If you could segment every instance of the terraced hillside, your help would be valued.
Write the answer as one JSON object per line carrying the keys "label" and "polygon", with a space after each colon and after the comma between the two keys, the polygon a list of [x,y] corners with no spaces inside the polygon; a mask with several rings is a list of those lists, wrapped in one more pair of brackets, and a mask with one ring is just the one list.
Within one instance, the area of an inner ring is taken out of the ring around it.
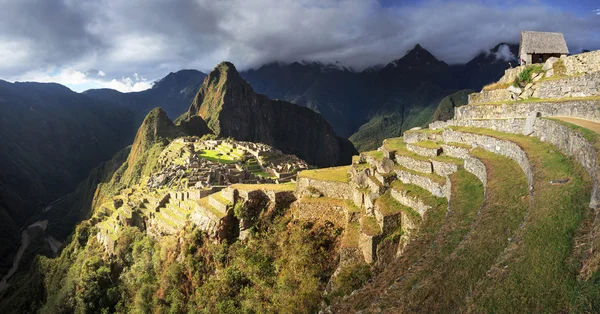
{"label": "terraced hillside", "polygon": [[[470,95],[471,104],[456,109],[455,120],[432,123],[429,128],[407,131],[402,138],[387,139],[377,151],[365,153],[353,162],[349,186],[363,222],[375,219],[375,241],[365,242],[369,223],[361,223],[358,245],[366,262],[370,262],[376,275],[363,286],[343,298],[331,298],[327,311],[336,313],[359,312],[507,312],[596,312],[600,310],[599,235],[598,206],[598,153],[600,94],[599,68],[594,67],[598,52],[553,61],[568,65],[558,78],[536,80],[538,97],[551,85],[565,91],[561,98],[507,99],[497,102],[482,101],[490,91]],[[572,94],[571,90],[583,90],[573,82],[585,85],[586,95]],[[551,77],[542,70],[538,76]],[[573,72],[573,67],[587,74]],[[513,69],[506,73],[514,78]],[[348,225],[348,234],[355,231]],[[400,234],[399,240],[394,242],[396,234]],[[395,211],[403,213],[395,218]]]}

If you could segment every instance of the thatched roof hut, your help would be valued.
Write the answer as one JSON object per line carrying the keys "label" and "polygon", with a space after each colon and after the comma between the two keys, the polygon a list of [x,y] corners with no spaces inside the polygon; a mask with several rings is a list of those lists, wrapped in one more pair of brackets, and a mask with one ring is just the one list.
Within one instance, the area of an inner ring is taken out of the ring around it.
{"label": "thatched roof hut", "polygon": [[521,36],[519,54],[521,59],[527,63],[525,64],[545,62],[549,57],[559,57],[563,55],[567,55],[569,52],[566,42],[562,33],[550,32],[521,31]]}

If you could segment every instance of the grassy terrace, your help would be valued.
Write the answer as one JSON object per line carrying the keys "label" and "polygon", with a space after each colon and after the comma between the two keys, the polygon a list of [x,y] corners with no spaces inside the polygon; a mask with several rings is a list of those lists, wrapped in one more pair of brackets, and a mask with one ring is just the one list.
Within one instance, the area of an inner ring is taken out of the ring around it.
{"label": "grassy terrace", "polygon": [[409,144],[412,145],[421,147],[429,149],[438,149],[441,147],[441,143],[432,141],[419,141],[421,142],[411,143]]}
{"label": "grassy terrace", "polygon": [[[356,312],[357,310],[364,309],[372,305],[374,300],[383,295],[386,290],[399,278],[406,274],[413,265],[422,258],[422,254],[426,248],[430,248],[437,234],[444,222],[447,210],[447,204],[444,199],[444,202],[428,211],[423,218],[423,221],[417,234],[406,247],[403,254],[389,265],[385,267],[380,275],[376,277],[374,281],[368,284],[362,289],[348,298],[348,301],[343,304],[341,308],[336,307],[331,310],[336,313],[341,313]],[[401,296],[388,294],[390,298],[398,299]],[[390,313],[395,313],[392,311],[386,311]]]}
{"label": "grassy terrace", "polygon": [[340,167],[324,168],[320,169],[310,170],[304,170],[299,173],[299,177],[303,177],[311,179],[336,182],[349,183],[349,177],[348,172],[351,166],[342,166]]}
{"label": "grassy terrace", "polygon": [[394,165],[394,169],[410,173],[419,176],[424,177],[430,179],[434,182],[441,184],[445,184],[446,182],[446,178],[441,176],[434,173],[423,173],[406,168],[400,165],[395,164],[397,165]]}
{"label": "grassy terrace", "polygon": [[218,210],[208,203],[208,197],[203,197],[205,198],[202,198],[198,201],[201,207],[208,211],[214,215],[219,218],[222,218],[226,216],[226,213],[224,213]]}
{"label": "grassy terrace", "polygon": [[492,105],[497,105],[527,103],[555,102],[578,101],[600,101],[600,96],[592,96],[590,97],[581,97],[559,98],[560,99],[554,98],[530,98],[521,100],[513,101],[493,102],[468,104],[473,106]]}
{"label": "grassy terrace", "polygon": [[[439,270],[443,262],[449,258],[469,232],[483,203],[483,187],[480,181],[473,175],[463,169],[450,176],[452,183],[452,199],[449,210],[444,223],[437,235],[432,245],[425,250],[416,263],[412,265],[410,270],[402,269],[400,274],[404,277],[384,297],[382,301],[383,307],[402,307],[406,300],[401,297],[406,296],[412,297],[411,292],[414,288],[419,286],[427,277]],[[446,206],[445,201],[437,206]],[[413,295],[419,291],[412,291]]]}
{"label": "grassy terrace", "polygon": [[[544,118],[552,121],[557,122],[577,132],[583,136],[590,144],[592,144],[597,151],[600,152],[600,134],[594,131],[588,129],[581,126],[570,123],[559,119],[551,118]],[[598,161],[600,165],[600,155],[599,155]]]}
{"label": "grassy terrace", "polygon": [[441,134],[443,131],[443,129],[436,129],[422,128],[424,129],[414,130],[409,130],[404,133],[408,133],[413,132],[418,133],[435,134]]}
{"label": "grassy terrace", "polygon": [[[485,311],[494,311],[501,307],[508,312],[524,311],[529,312],[539,309],[550,312],[559,312],[568,307],[577,288],[576,277],[578,254],[573,254],[573,236],[582,223],[591,192],[591,182],[582,167],[572,160],[557,152],[555,147],[534,138],[503,133],[485,129],[465,128],[457,128],[457,130],[487,135],[513,141],[520,145],[528,154],[534,170],[534,200],[533,205],[525,219],[517,241],[504,255],[501,260],[491,272],[497,275],[487,277],[479,283],[469,307]],[[562,185],[549,185],[548,181],[560,178],[571,178],[570,183]],[[501,269],[507,265],[511,271],[505,273]]]}
{"label": "grassy terrace", "polygon": [[356,248],[358,247],[360,228],[360,223],[356,222],[354,223],[349,223],[344,231],[344,233],[343,237],[341,241],[341,247],[344,248]]}
{"label": "grassy terrace", "polygon": [[421,220],[421,215],[413,209],[405,206],[401,204],[391,197],[390,192],[384,194],[376,200],[377,207],[383,216],[388,216],[403,212],[414,219]]}
{"label": "grassy terrace", "polygon": [[235,184],[231,186],[232,188],[246,191],[261,190],[273,191],[277,192],[284,191],[295,191],[296,187],[296,183],[287,183],[283,184]]}
{"label": "grassy terrace", "polygon": [[449,233],[454,231],[458,234],[450,235],[455,242],[444,248],[449,251],[441,251],[443,247],[434,247],[430,254],[440,256],[434,272],[428,276],[418,276],[416,283],[421,287],[408,294],[403,301],[392,301],[394,307],[399,307],[403,311],[415,311],[414,304],[419,304],[420,311],[431,312],[464,311],[467,296],[478,282],[486,277],[486,273],[508,245],[508,238],[514,237],[527,210],[528,205],[526,180],[518,164],[507,158],[478,149],[473,151],[474,155],[484,162],[488,171],[488,188],[486,201],[480,209],[479,215],[473,213],[481,203],[482,191],[471,177],[470,190],[477,191],[477,202],[471,203],[462,194],[462,203],[471,208],[465,209],[466,221],[452,222],[460,225],[461,229],[454,230],[455,226],[447,222],[442,229]]}
{"label": "grassy terrace", "polygon": [[428,191],[418,186],[411,184],[406,184],[399,180],[395,180],[390,186],[393,190],[400,191],[406,191],[407,196],[414,197],[418,198],[424,203],[432,207],[436,207],[446,203],[446,199],[437,197],[433,195]]}
{"label": "grassy terrace", "polygon": [[378,160],[382,160],[384,156],[383,153],[383,152],[375,150],[373,151],[364,152],[364,154],[372,157]]}
{"label": "grassy terrace", "polygon": [[[425,161],[434,160],[442,162],[454,163],[458,165],[464,165],[464,160],[458,158],[454,158],[443,154],[435,157],[425,157],[407,149],[402,137],[397,137],[399,138],[387,139],[384,143],[384,147],[391,151],[395,151],[396,155],[400,155],[409,157],[414,159],[419,160]],[[456,146],[460,147],[471,148],[471,147],[467,145],[461,144],[448,143],[448,145]],[[433,148],[437,148],[441,147],[442,143],[438,143]],[[416,143],[412,145],[421,146]],[[430,143],[436,143],[435,141]],[[433,147],[425,147],[427,148],[431,148]]]}
{"label": "grassy terrace", "polygon": [[361,217],[361,229],[366,235],[370,236],[374,236],[378,235],[382,233],[381,229],[375,218],[376,217],[368,216],[366,214],[362,214]]}

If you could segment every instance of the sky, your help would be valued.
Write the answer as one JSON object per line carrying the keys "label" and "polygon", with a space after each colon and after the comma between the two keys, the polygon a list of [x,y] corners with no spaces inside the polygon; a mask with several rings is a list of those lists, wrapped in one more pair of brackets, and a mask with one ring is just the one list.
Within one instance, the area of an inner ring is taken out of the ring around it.
{"label": "sky", "polygon": [[334,63],[360,70],[373,65],[384,64],[401,57],[418,43],[448,64],[464,63],[501,42],[518,43],[520,30],[557,31],[564,33],[570,52],[600,49],[600,0],[567,1],[549,0],[429,0],[421,1],[387,0],[0,0],[0,78],[9,81],[57,82],[79,92],[92,88],[111,88],[124,92],[144,90],[169,73],[184,69],[196,69],[207,73],[223,60],[232,61],[240,71],[271,62],[316,61],[324,63]]}

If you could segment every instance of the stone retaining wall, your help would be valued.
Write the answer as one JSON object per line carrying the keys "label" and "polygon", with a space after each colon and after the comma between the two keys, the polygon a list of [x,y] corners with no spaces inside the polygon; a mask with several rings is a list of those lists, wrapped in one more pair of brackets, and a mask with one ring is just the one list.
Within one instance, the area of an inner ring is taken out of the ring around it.
{"label": "stone retaining wall", "polygon": [[299,177],[297,183],[296,192],[297,198],[304,194],[309,186],[311,186],[320,191],[324,196],[334,198],[352,200],[352,191],[351,187],[349,183],[330,181],[312,179],[304,177]]}
{"label": "stone retaining wall", "polygon": [[442,147],[443,153],[450,157],[456,158],[465,159],[469,158],[469,150],[465,148],[444,144],[443,143]]}
{"label": "stone retaining wall", "polygon": [[393,198],[401,204],[405,206],[409,207],[413,209],[417,212],[423,217],[426,211],[432,207],[422,202],[418,197],[412,197],[407,195],[407,191],[403,190],[396,191],[398,190],[391,189],[391,197]]}
{"label": "stone retaining wall", "polygon": [[465,159],[465,165],[464,163],[465,170],[466,170],[474,175],[482,182],[484,189],[484,195],[486,194],[487,188],[487,171],[485,165],[478,159],[473,157],[469,157]]}
{"label": "stone retaining wall", "polygon": [[483,103],[490,103],[506,101],[512,99],[512,93],[507,89],[497,89],[495,90],[482,91],[478,93],[473,93],[468,95],[468,104]]}
{"label": "stone retaining wall", "polygon": [[533,189],[533,170],[526,154],[524,150],[519,147],[516,143],[510,141],[499,139],[489,136],[471,133],[456,131],[448,129],[443,132],[445,141],[448,142],[454,142],[467,144],[476,147],[480,147],[493,153],[507,157],[518,163],[527,179],[530,192],[531,193]]}
{"label": "stone retaining wall", "polygon": [[419,160],[406,156],[400,155],[396,155],[396,163],[406,168],[416,171],[424,173],[432,173],[433,169],[432,165],[430,161]]}
{"label": "stone retaining wall", "polygon": [[398,179],[407,184],[413,184],[421,187],[425,189],[434,195],[438,197],[444,197],[449,198],[447,191],[448,179],[446,184],[442,184],[435,182],[429,178],[425,177],[402,170],[398,169],[395,170]]}
{"label": "stone retaining wall", "polygon": [[591,73],[600,71],[600,50],[584,53],[561,58],[566,69],[566,75],[572,75],[580,73]]}
{"label": "stone retaining wall", "polygon": [[[558,148],[563,153],[569,156],[573,156],[578,163],[583,166],[593,180],[594,185],[590,202],[590,207],[594,208],[600,205],[600,193],[598,175],[599,168],[597,161],[598,152],[581,134],[557,122],[546,119],[537,118],[533,124],[531,136],[534,136],[545,142],[552,144]],[[452,121],[453,125],[473,127],[483,127],[503,132],[518,134],[522,134],[526,121],[525,119],[495,119],[493,120],[468,120]]]}
{"label": "stone retaining wall", "polygon": [[600,101],[589,100],[585,101],[581,100],[577,100],[567,101],[561,102],[541,102],[521,103],[498,105],[470,105],[455,108],[455,120],[488,119],[525,118],[532,112],[538,112],[543,116],[549,117],[556,116],[564,116],[578,118],[598,122],[600,122]]}
{"label": "stone retaining wall", "polygon": [[537,88],[533,94],[533,97],[538,98],[554,98],[556,99],[572,97],[588,97],[600,95],[600,72],[599,72],[577,76],[562,78],[562,79],[542,81],[537,84]]}
{"label": "stone retaining wall", "polygon": [[345,227],[348,221],[351,217],[348,216],[348,210],[347,206],[341,206],[332,203],[328,203],[324,200],[312,201],[310,198],[306,197],[301,199],[295,203],[293,213],[295,219],[310,221],[328,221],[339,227]]}
{"label": "stone retaining wall", "polygon": [[417,145],[411,144],[407,144],[407,149],[419,155],[425,156],[428,157],[433,157],[438,156],[440,152],[440,148],[430,148],[424,147]]}
{"label": "stone retaining wall", "polygon": [[459,167],[460,166],[455,163],[449,162],[445,162],[437,161],[432,159],[431,162],[432,165],[435,173],[441,176],[447,176],[452,174],[458,171]]}
{"label": "stone retaining wall", "polygon": [[405,143],[412,143],[424,141],[442,141],[443,139],[442,134],[440,133],[423,132],[418,130],[410,130],[408,131],[407,131],[403,134],[403,138]]}

